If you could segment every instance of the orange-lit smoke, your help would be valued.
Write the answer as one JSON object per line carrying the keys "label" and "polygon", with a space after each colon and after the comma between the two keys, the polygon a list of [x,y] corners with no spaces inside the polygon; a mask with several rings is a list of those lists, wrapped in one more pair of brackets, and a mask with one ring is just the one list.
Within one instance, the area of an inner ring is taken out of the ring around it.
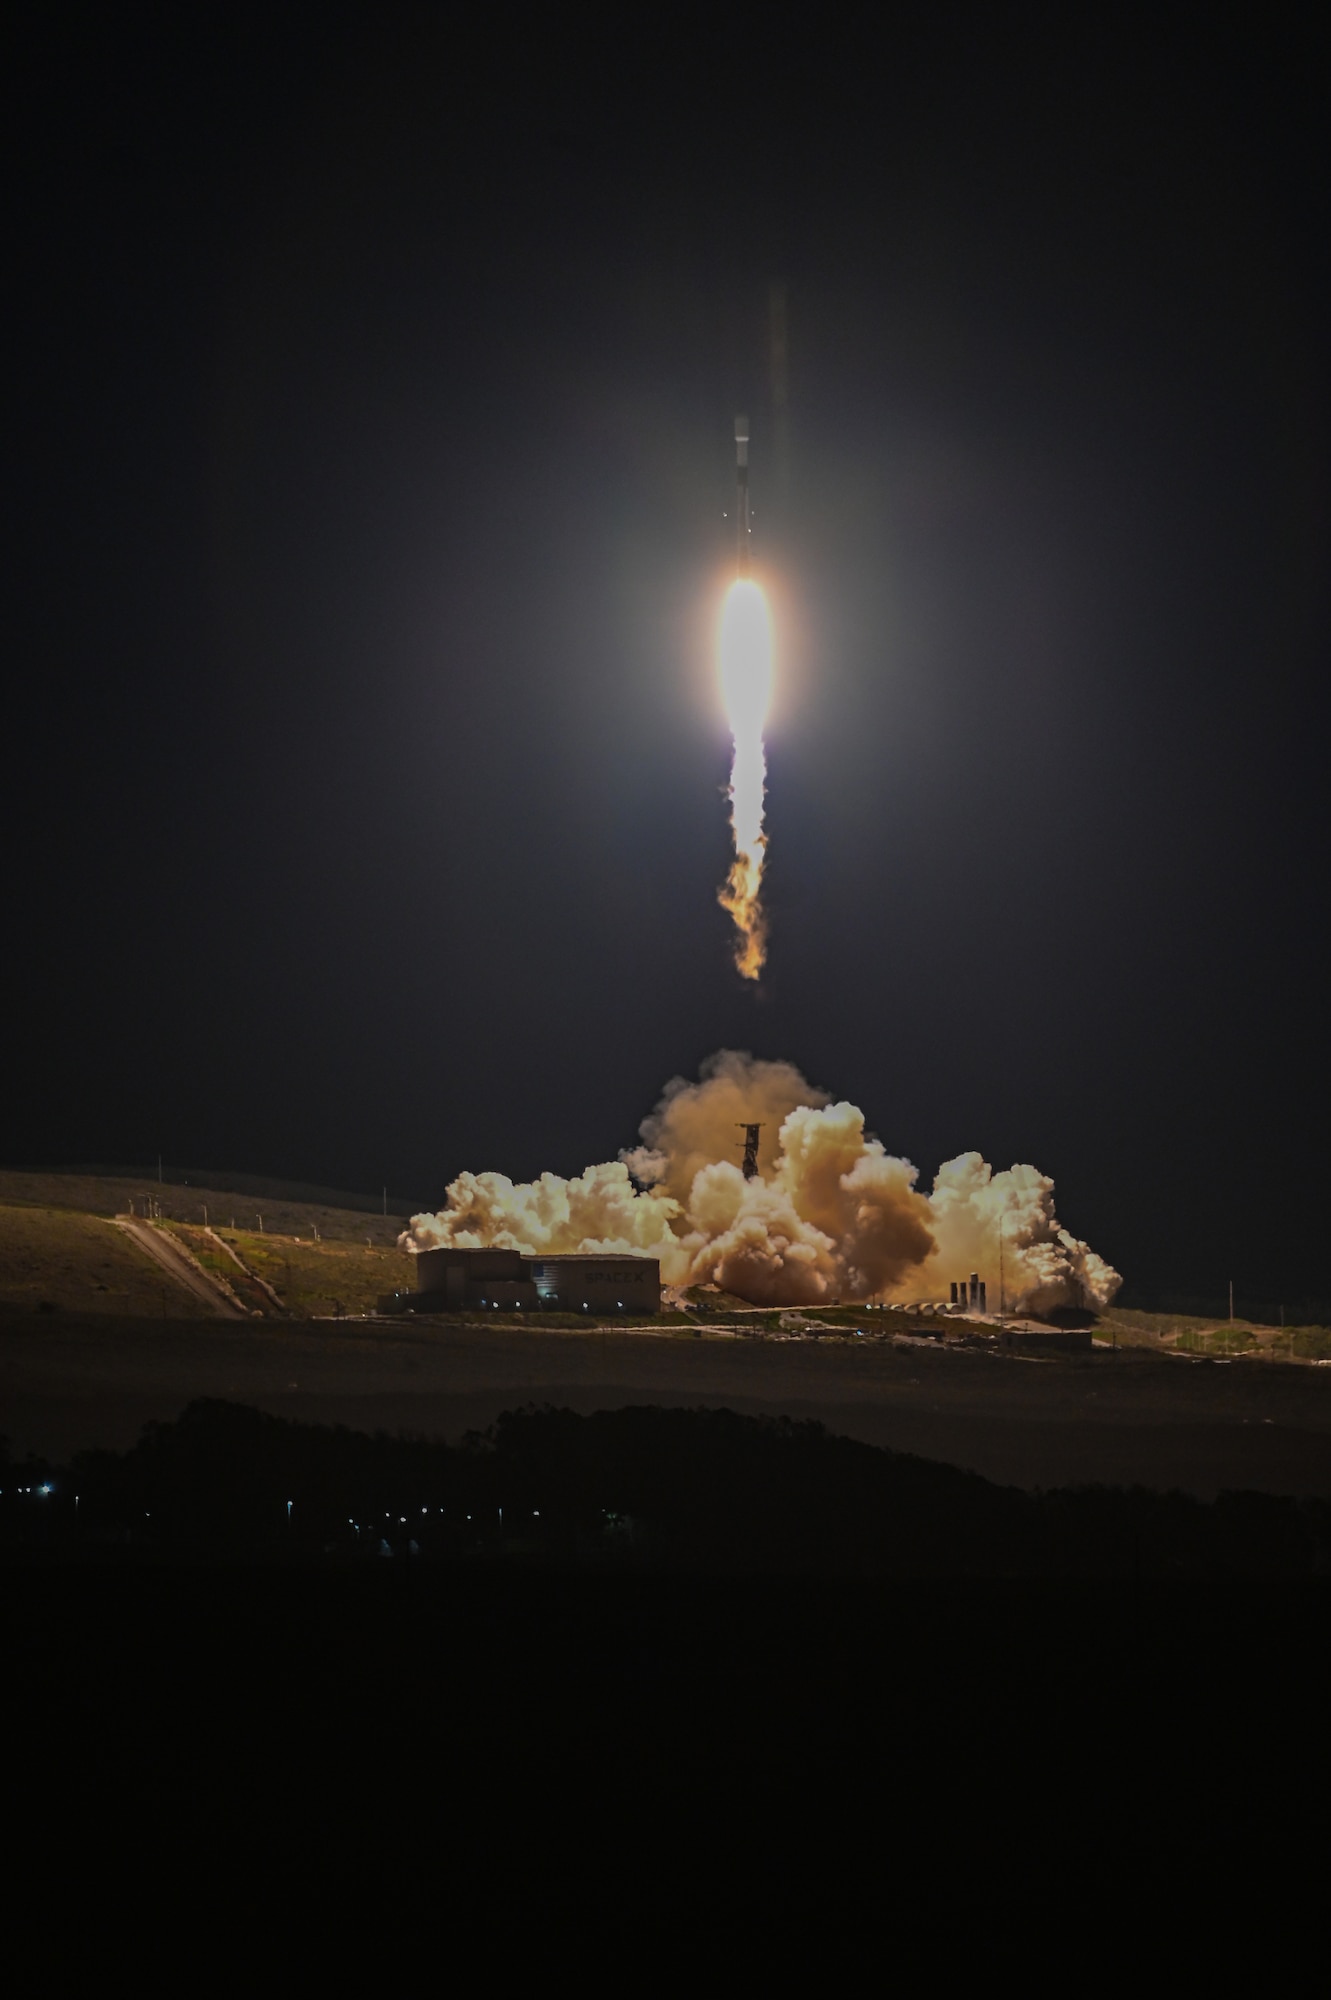
{"label": "orange-lit smoke", "polygon": [[766,954],[766,923],[760,900],[766,841],[763,826],[766,771],[763,732],[772,693],[773,655],[771,620],[765,596],[756,583],[742,578],[731,586],[723,603],[719,635],[719,657],[722,691],[734,745],[729,795],[736,858],[717,897],[740,931],[735,950],[735,965],[745,979],[758,979]]}
{"label": "orange-lit smoke", "polygon": [[[1051,1180],[1028,1165],[994,1174],[978,1154],[964,1154],[940,1168],[928,1197],[917,1189],[917,1169],[866,1133],[863,1112],[848,1102],[832,1103],[791,1065],[724,1050],[704,1064],[698,1082],[675,1078],[641,1128],[644,1145],[568,1179],[547,1172],[531,1184],[515,1184],[496,1172],[464,1173],[453,1182],[439,1214],[416,1216],[402,1242],[407,1248],[500,1246],[535,1252],[641,1252],[659,1257],[668,1284],[711,1283],[758,1304],[813,1304],[831,1299],[946,1300],[950,1282],[973,1271],[986,1279],[990,1306],[998,1306],[1001,1282],[1009,1311],[1106,1305],[1120,1285],[1117,1273],[1057,1222]],[[758,1178],[746,1181],[738,1163],[738,1123],[762,1122]]]}

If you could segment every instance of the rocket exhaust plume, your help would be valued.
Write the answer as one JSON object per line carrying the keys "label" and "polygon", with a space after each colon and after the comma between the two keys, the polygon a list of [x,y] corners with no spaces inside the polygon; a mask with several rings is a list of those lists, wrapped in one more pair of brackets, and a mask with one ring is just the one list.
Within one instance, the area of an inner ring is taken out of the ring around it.
{"label": "rocket exhaust plume", "polygon": [[[549,1173],[526,1185],[494,1172],[463,1173],[449,1186],[443,1210],[414,1217],[403,1247],[500,1247],[531,1252],[637,1252],[658,1257],[669,1285],[714,1284],[758,1305],[810,1305],[829,1300],[945,1301],[958,1270],[975,1271],[996,1303],[1002,1276],[1008,1310],[1042,1312],[1061,1307],[1103,1307],[1120,1287],[1118,1273],[1062,1226],[1055,1213],[1053,1181],[1028,1164],[995,1173],[977,1153],[963,1154],[940,1167],[929,1195],[919,1190],[917,1169],[867,1133],[862,1111],[811,1086],[793,1065],[723,1050],[703,1064],[699,1080],[674,1079],[640,1129],[644,1144],[569,1179]],[[758,1128],[752,1176],[735,1161],[736,1123]]]}
{"label": "rocket exhaust plume", "polygon": [[719,639],[721,686],[734,746],[729,788],[735,859],[717,898],[733,919],[739,933],[735,948],[735,965],[743,978],[757,981],[766,959],[766,925],[760,897],[767,839],[763,829],[766,768],[763,735],[772,689],[773,670],[771,621],[766,600],[757,583],[742,577],[731,586],[723,603]]}
{"label": "rocket exhaust plume", "polygon": [[749,419],[741,414],[735,420],[737,483],[737,578],[724,600],[719,633],[719,650],[722,691],[734,745],[729,795],[736,858],[717,898],[736,924],[735,965],[744,979],[757,981],[765,961],[765,920],[760,901],[766,838],[762,828],[766,769],[762,735],[772,690],[772,635],[767,603],[760,588],[747,577],[751,528],[748,483]]}

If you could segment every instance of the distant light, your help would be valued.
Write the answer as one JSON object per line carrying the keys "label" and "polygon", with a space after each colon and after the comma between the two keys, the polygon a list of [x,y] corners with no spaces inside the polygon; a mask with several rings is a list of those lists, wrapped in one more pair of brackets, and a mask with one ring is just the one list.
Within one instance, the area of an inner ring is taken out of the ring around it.
{"label": "distant light", "polygon": [[38,1490],[41,1495],[49,1495],[53,1489],[50,1484],[42,1484]]}

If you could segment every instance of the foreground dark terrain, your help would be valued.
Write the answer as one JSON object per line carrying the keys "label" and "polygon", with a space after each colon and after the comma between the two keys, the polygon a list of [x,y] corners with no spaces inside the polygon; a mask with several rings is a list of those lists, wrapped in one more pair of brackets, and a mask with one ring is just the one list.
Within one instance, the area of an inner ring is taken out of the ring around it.
{"label": "foreground dark terrain", "polygon": [[130,1452],[84,1451],[63,1468],[36,1459],[8,1464],[0,1497],[0,1533],[10,1554],[37,1560],[138,1564],[215,1559],[342,1568],[395,1560],[411,1565],[498,1563],[645,1570],[653,1573],[1045,1578],[1331,1577],[1331,1501],[1233,1492],[1207,1504],[1181,1494],[1093,1487],[1029,1494],[948,1466],[829,1434],[822,1426],[711,1409],[629,1408],[587,1416],[552,1408],[514,1411],[457,1444],[309,1425],[219,1401],[193,1403],[175,1423],[150,1425]]}
{"label": "foreground dark terrain", "polygon": [[458,1447],[302,1425],[214,1402],[150,1431],[129,1453],[87,1453],[67,1468],[11,1464],[5,1472],[3,1586],[8,1776],[26,1831],[17,1880],[60,1862],[81,1892],[239,1894],[250,1917],[282,1911],[292,1894],[383,1899],[404,1918],[499,1926],[506,1948],[561,1915],[587,1928],[581,1950],[601,1950],[646,1909],[687,1926],[781,1903],[780,1934],[869,1920],[880,1907],[908,1930],[928,1911],[999,1898],[993,1943],[1017,1944],[1029,1896],[1168,1898],[1239,1863],[1249,1884],[1278,1850],[1285,1893],[1302,1892],[1317,1850],[1291,1832],[1318,1810],[1327,1772],[1328,1513],[1325,1503],[1238,1495],[1211,1504],[1147,1492],[1071,1491],[1037,1497],[802,1426],[715,1411],[519,1412]]}
{"label": "foreground dark terrain", "polygon": [[529,1401],[590,1412],[640,1404],[713,1407],[819,1421],[837,1433],[976,1471],[988,1478],[1033,1489],[1095,1482],[1188,1491],[1204,1498],[1232,1488],[1331,1498],[1331,1369],[1104,1348],[1045,1361],[971,1350],[942,1342],[859,1338],[842,1330],[817,1339],[772,1342],[682,1328],[672,1333],[601,1327],[578,1331],[406,1320],[285,1323],[101,1317],[61,1313],[0,1321],[0,1428],[18,1449],[63,1459],[88,1446],[129,1447],[147,1420],[172,1421],[194,1398],[221,1397],[312,1422],[456,1438]]}

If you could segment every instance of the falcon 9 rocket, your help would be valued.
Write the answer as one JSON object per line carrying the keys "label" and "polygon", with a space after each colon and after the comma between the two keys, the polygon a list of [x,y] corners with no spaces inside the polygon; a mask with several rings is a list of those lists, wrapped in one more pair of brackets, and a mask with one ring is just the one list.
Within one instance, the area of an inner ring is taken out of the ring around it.
{"label": "falcon 9 rocket", "polygon": [[748,482],[748,457],[749,425],[747,415],[737,415],[735,421],[735,436],[737,459],[737,573],[742,579],[747,573],[749,539],[751,534]]}

